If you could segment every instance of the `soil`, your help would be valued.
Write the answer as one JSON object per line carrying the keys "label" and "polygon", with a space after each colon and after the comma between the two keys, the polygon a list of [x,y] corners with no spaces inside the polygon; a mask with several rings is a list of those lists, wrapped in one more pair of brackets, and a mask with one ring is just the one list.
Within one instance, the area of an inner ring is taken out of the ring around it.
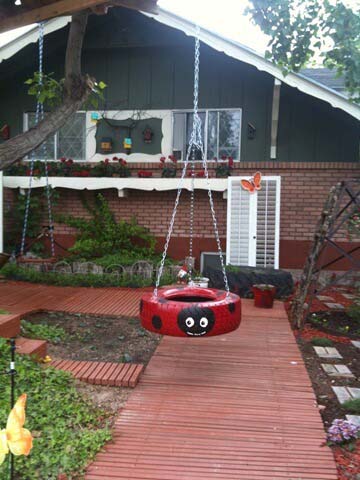
{"label": "soil", "polygon": [[39,313],[27,316],[26,320],[35,323],[44,323],[58,326],[64,329],[68,336],[65,341],[55,345],[48,342],[48,354],[54,359],[65,359],[89,361],[130,362],[147,364],[154,352],[162,336],[147,331],[142,328],[139,319],[124,317],[108,317],[89,315],[61,313]]}
{"label": "soil", "polygon": [[337,334],[346,334],[348,337],[357,339],[360,335],[360,322],[357,322],[350,318],[346,312],[347,311],[322,311],[310,315],[308,320],[311,325],[317,329],[321,330],[325,332]]}
{"label": "soil", "polygon": [[76,388],[83,396],[96,406],[108,412],[110,416],[107,420],[113,423],[120,409],[124,407],[132,389],[127,388],[109,387],[105,386],[93,385],[76,380]]}
{"label": "soil", "polygon": [[[321,359],[317,356],[311,343],[299,338],[298,343],[302,352],[304,360],[314,388],[320,412],[322,416],[326,430],[335,418],[344,418],[348,412],[342,408],[335,395],[331,387],[335,385],[338,386],[347,386],[360,388],[360,350],[355,347],[351,344],[338,343],[334,343],[334,346],[344,358],[336,361]],[[356,378],[331,377],[325,373],[321,366],[321,363],[339,363],[347,365]]]}

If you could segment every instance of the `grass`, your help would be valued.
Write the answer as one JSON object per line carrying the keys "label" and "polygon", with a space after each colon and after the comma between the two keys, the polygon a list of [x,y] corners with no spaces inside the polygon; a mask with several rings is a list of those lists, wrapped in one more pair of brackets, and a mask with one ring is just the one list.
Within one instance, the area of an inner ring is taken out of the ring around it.
{"label": "grass", "polygon": [[326,347],[332,347],[334,344],[335,343],[331,340],[327,338],[321,337],[313,337],[311,341],[311,344],[315,346]]}
{"label": "grass", "polygon": [[3,309],[0,309],[0,315],[5,315],[9,314],[9,312]]}
{"label": "grass", "polygon": [[360,415],[360,398],[356,399],[349,400],[343,403],[342,406],[345,410],[354,414]]}
{"label": "grass", "polygon": [[[109,414],[105,411],[97,408],[78,393],[71,375],[65,372],[58,371],[50,367],[45,368],[27,356],[18,356],[16,360],[16,398],[23,393],[28,393],[27,413],[25,426],[34,434],[34,445],[30,455],[26,457],[15,457],[15,467],[16,477],[25,480],[57,480],[60,474],[66,474],[68,479],[80,478],[88,464],[99,450],[111,437],[110,431],[106,424]],[[8,376],[2,376],[0,384],[0,430],[5,427],[10,408],[9,404],[10,392],[10,380]],[[0,339],[0,372],[7,371],[10,355],[9,347],[4,339]],[[0,478],[6,480],[8,473],[8,461],[0,467]]]}

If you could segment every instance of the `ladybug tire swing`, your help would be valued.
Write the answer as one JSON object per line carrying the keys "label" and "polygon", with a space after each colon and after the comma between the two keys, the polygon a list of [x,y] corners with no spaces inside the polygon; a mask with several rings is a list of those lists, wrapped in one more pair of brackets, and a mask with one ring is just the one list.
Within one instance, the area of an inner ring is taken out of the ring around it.
{"label": "ladybug tire swing", "polygon": [[[199,28],[197,28],[195,39],[194,92],[193,119],[192,129],[172,214],[161,262],[158,272],[154,291],[144,295],[140,302],[140,317],[142,325],[146,330],[164,335],[191,338],[199,338],[224,334],[235,330],[239,327],[241,320],[241,302],[240,297],[230,292],[224,262],[209,179],[209,175],[201,135],[201,120],[198,114],[199,60],[200,52]],[[183,186],[189,164],[191,169],[190,206],[190,213],[189,224],[190,230],[189,257],[193,258],[193,238],[195,191],[195,160],[201,153],[202,165],[208,187],[208,195],[214,230],[224,281],[225,290],[198,287],[194,283],[192,275],[192,266],[190,261],[188,275],[189,280],[188,285],[159,288],[178,207]]]}

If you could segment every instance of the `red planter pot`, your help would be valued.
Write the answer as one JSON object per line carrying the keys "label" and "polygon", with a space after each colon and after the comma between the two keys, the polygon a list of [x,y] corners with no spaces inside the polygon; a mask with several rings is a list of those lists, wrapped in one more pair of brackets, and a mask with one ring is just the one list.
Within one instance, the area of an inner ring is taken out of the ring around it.
{"label": "red planter pot", "polygon": [[272,308],[273,306],[275,296],[276,292],[276,287],[275,287],[264,289],[257,286],[253,286],[252,289],[254,296],[254,303],[255,307],[262,308]]}

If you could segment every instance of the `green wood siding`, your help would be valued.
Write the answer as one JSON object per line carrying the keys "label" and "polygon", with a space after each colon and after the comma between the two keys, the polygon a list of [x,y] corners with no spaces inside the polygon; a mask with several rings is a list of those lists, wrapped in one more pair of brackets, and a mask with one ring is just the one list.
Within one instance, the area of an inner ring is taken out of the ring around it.
{"label": "green wood siding", "polygon": [[[171,29],[134,11],[123,9],[111,9],[107,16],[90,16],[83,52],[83,71],[108,84],[105,109],[112,110],[137,109],[192,109],[193,69],[193,39],[176,30]],[[249,65],[237,61],[202,44],[200,67],[200,108],[242,108],[242,118],[241,161],[263,161],[270,159],[270,133],[273,78]],[[283,85],[281,91],[280,116],[278,142],[278,161],[359,161],[359,123],[348,115],[316,99]],[[34,98],[27,96],[24,82],[37,67],[36,45],[29,45],[15,56],[0,65],[0,123],[10,123],[12,136],[22,130],[23,112],[34,109]],[[54,72],[59,79],[63,74],[64,56],[68,27],[47,36],[45,40],[45,72]],[[252,140],[247,138],[247,123],[256,126],[256,137]]]}

